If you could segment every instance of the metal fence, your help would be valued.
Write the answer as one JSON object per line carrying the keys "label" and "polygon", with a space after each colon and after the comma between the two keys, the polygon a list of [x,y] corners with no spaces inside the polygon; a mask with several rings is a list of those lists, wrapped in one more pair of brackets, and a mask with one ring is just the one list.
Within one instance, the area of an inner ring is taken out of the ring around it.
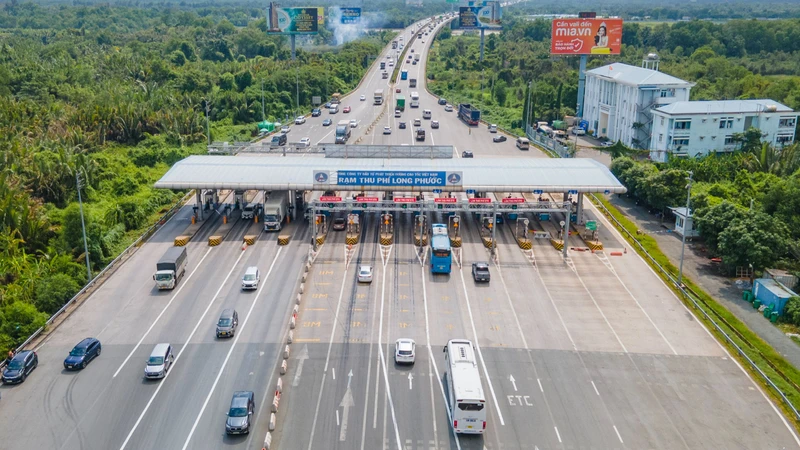
{"label": "metal fence", "polygon": [[[599,200],[596,195],[592,194],[596,201],[594,202],[597,207],[601,209],[608,219],[614,222],[619,230],[627,235],[640,251],[650,262],[654,266],[680,291],[684,298],[689,300],[694,306],[696,310],[700,311],[705,319],[712,324],[717,331],[724,336],[725,340],[744,358],[755,372],[759,374],[776,393],[780,396],[783,401],[793,413],[796,420],[800,420],[800,414],[787,396],[773,381],[746,353],[731,337],[709,313],[701,305],[701,300],[692,292],[687,288],[678,282],[676,278],[651,256],[637,238],[626,229],[610,212]],[[768,364],[782,376],[781,372],[767,360]],[[740,339],[749,344],[741,335]]]}
{"label": "metal fence", "polygon": [[530,125],[527,125],[526,130],[526,135],[531,142],[548,149],[554,152],[563,158],[571,158],[575,156],[574,146],[561,144],[558,140],[551,138],[544,134],[539,132]]}
{"label": "metal fence", "polygon": [[[135,241],[124,250],[104,268],[98,273],[77,293],[64,305],[48,319],[44,326],[38,329],[21,344],[14,350],[18,352],[23,349],[38,336],[74,303],[92,287],[103,280],[101,279],[124,258],[145,242],[159,229],[180,210],[181,207],[194,195],[194,191],[189,191],[181,200],[174,205],[154,224],[150,227]],[[5,360],[0,363],[0,368],[4,367],[8,360]]]}
{"label": "metal fence", "polygon": [[444,159],[453,158],[454,150],[453,146],[438,146],[434,145],[430,146],[386,145],[328,145],[322,147],[327,158],[417,158]]}

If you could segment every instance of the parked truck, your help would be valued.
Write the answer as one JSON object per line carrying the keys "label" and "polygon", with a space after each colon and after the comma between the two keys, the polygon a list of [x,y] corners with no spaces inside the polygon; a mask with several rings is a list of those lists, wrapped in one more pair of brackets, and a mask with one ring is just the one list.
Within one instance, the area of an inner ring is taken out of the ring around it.
{"label": "parked truck", "polygon": [[272,191],[264,205],[264,231],[274,231],[281,230],[283,222],[287,216],[288,199],[288,191]]}
{"label": "parked truck", "polygon": [[417,85],[417,79],[412,78],[410,79],[409,80],[409,87],[412,88],[416,87]]}
{"label": "parked truck", "polygon": [[459,112],[458,114],[459,118],[471,126],[478,126],[481,116],[481,111],[469,104],[459,104]]}
{"label": "parked truck", "polygon": [[404,111],[405,109],[405,97],[402,95],[398,95],[396,98],[396,110]]}
{"label": "parked truck", "polygon": [[384,95],[384,90],[382,89],[377,89],[374,93],[374,105],[380,105],[383,103]]}
{"label": "parked truck", "polygon": [[351,129],[349,124],[349,120],[340,120],[337,124],[335,132],[335,144],[345,144],[351,135]]}
{"label": "parked truck", "polygon": [[176,285],[179,279],[185,274],[187,261],[187,254],[186,247],[170,247],[167,251],[157,263],[156,271],[153,277],[157,285],[158,289],[173,289]]}

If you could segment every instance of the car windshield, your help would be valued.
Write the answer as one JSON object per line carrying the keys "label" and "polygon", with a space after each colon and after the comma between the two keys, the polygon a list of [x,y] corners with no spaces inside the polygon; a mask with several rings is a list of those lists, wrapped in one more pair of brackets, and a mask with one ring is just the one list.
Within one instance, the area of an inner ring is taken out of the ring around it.
{"label": "car windshield", "polygon": [[245,280],[243,281],[251,281],[255,280],[255,275],[253,274],[246,274],[243,279]]}
{"label": "car windshield", "polygon": [[162,273],[160,274],[156,274],[156,281],[168,281],[172,279],[172,275],[168,273]]}
{"label": "car windshield", "polygon": [[232,407],[230,410],[229,415],[232,417],[243,417],[247,415],[247,410],[246,408],[242,408]]}
{"label": "car windshield", "polygon": [[84,356],[86,353],[86,349],[84,348],[79,348],[75,347],[77,348],[73,348],[71,352],[70,351],[70,356]]}
{"label": "car windshield", "polygon": [[231,325],[232,321],[232,319],[228,318],[223,318],[218,321],[218,326],[226,327]]}
{"label": "car windshield", "polygon": [[339,224],[340,225],[345,223],[345,220],[342,218],[336,218],[334,222],[335,224]]}
{"label": "car windshield", "polygon": [[265,215],[265,219],[264,220],[268,222],[273,222],[277,221],[277,216],[275,215]]}
{"label": "car windshield", "polygon": [[8,369],[13,370],[21,370],[23,367],[23,361],[21,360],[13,360],[7,365]]}
{"label": "car windshield", "polygon": [[160,357],[155,357],[151,356],[148,361],[148,365],[150,365],[155,366],[164,364],[164,358],[159,356]]}

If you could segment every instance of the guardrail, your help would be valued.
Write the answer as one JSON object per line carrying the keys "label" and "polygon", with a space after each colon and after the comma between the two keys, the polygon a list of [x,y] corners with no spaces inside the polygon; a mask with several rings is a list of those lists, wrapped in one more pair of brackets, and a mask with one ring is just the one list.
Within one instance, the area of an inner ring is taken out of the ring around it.
{"label": "guardrail", "polygon": [[[640,254],[644,255],[654,267],[665,276],[682,295],[694,305],[695,309],[700,311],[704,317],[747,362],[754,371],[758,373],[777,394],[794,414],[796,420],[800,421],[800,413],[784,393],[773,381],[745,352],[706,310],[711,308],[690,289],[679,283],[677,279],[651,256],[637,238],[627,230],[599,200],[595,194],[591,194],[595,204],[617,228],[629,238],[636,246]],[[740,334],[725,320],[712,310],[719,320],[725,323],[736,336],[749,346],[753,347],[751,343]],[[794,385],[792,381],[776,367],[762,354],[754,348],[765,360],[770,367],[786,381]],[[707,307],[701,307],[701,303]]]}
{"label": "guardrail", "polygon": [[[77,293],[64,305],[47,320],[44,326],[38,329],[21,344],[15,349],[15,353],[21,351],[36,338],[64,312],[67,308],[73,304],[92,287],[102,281],[101,278],[112,269],[126,256],[142,244],[173,217],[178,210],[192,197],[195,191],[191,190],[174,205],[154,224],[150,227],[135,241],[125,249],[113,260],[99,272]],[[6,365],[7,360],[3,360],[0,364],[0,369]]]}

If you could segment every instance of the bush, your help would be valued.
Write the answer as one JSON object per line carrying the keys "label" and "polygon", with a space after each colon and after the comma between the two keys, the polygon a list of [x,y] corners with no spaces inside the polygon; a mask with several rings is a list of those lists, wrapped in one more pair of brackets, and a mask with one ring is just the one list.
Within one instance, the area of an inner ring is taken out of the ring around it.
{"label": "bush", "polygon": [[781,318],[782,321],[788,323],[798,326],[800,326],[800,297],[796,296],[792,296],[787,302],[784,308],[783,314]]}
{"label": "bush", "polygon": [[24,302],[16,301],[5,307],[0,315],[0,343],[6,343],[11,340],[14,346],[22,342],[30,336],[34,332],[45,324],[48,318],[48,314],[37,311],[34,305]]}
{"label": "bush", "polygon": [[51,315],[57,311],[79,291],[80,287],[76,281],[66,274],[58,273],[45,278],[37,282],[35,288],[35,297],[34,301],[37,308],[41,311],[46,312]]}

